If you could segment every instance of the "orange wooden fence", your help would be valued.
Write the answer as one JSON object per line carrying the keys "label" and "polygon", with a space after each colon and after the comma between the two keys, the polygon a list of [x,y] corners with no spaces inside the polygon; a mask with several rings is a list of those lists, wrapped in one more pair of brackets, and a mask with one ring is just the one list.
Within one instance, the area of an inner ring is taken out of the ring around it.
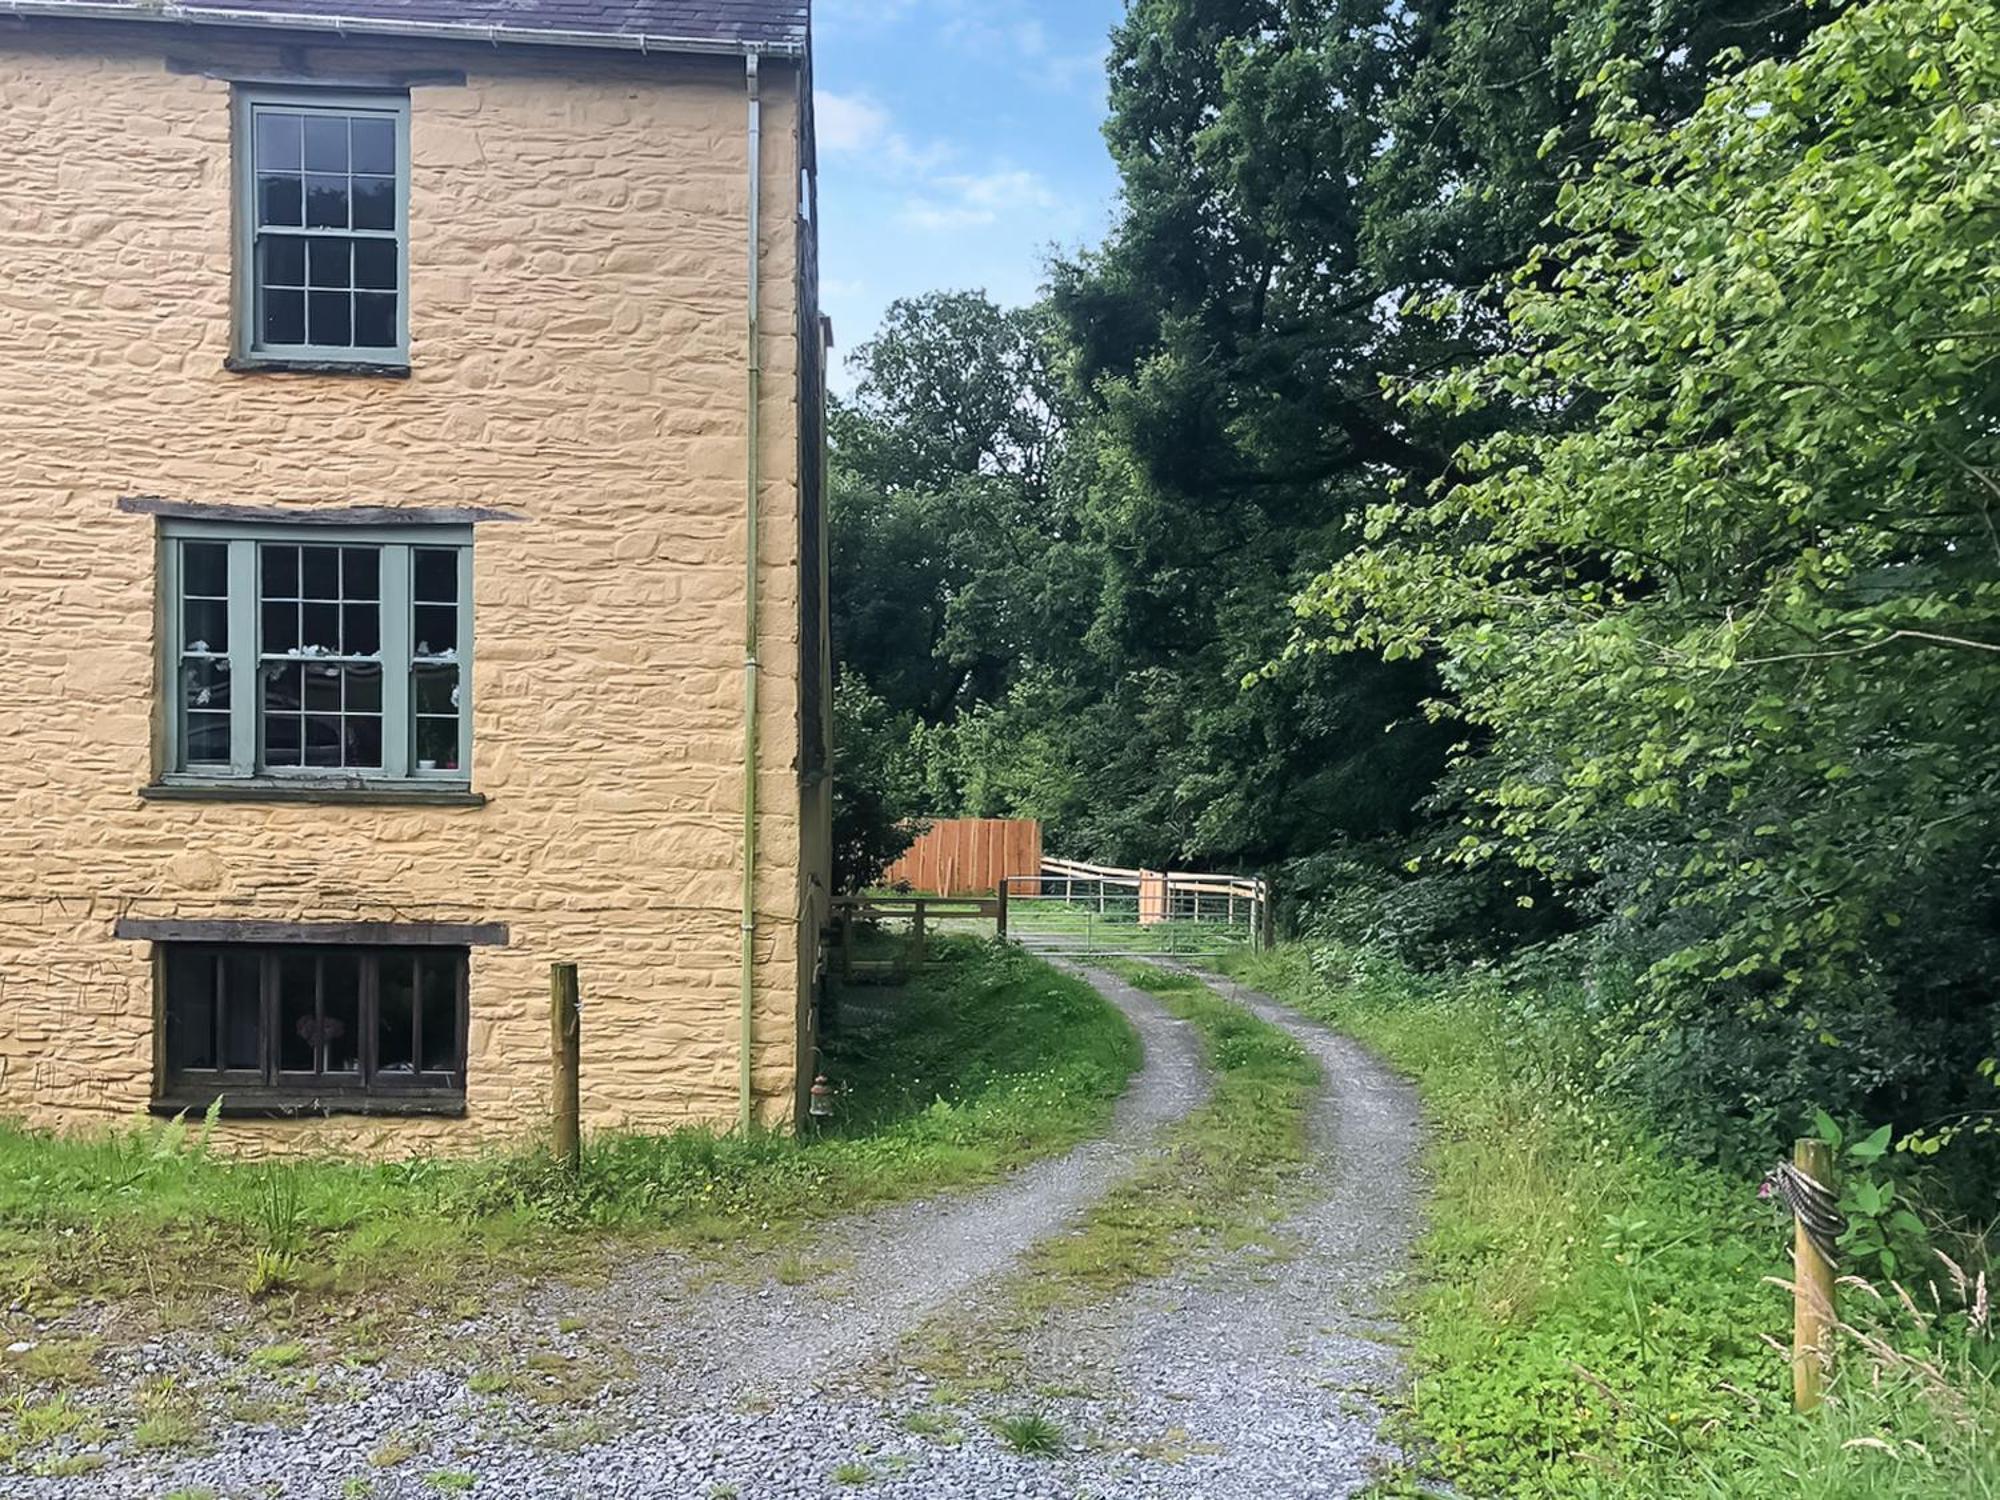
{"label": "orange wooden fence", "polygon": [[1036,820],[952,819],[936,821],[884,874],[882,882],[946,896],[994,892],[1003,877],[1038,875],[1042,864],[1041,827]]}

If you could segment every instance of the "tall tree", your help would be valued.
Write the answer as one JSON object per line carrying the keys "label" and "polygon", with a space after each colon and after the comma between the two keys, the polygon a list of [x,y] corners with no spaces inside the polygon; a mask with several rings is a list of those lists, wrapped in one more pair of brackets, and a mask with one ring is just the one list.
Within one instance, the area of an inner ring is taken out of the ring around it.
{"label": "tall tree", "polygon": [[851,358],[859,378],[852,398],[836,404],[830,426],[834,450],[832,548],[834,633],[841,670],[861,675],[891,710],[933,724],[1000,696],[1049,631],[1075,627],[1076,608],[1050,592],[1043,574],[1075,532],[1057,476],[1064,454],[1062,395],[1047,318],[1036,310],[1002,310],[980,293],[938,293],[894,303],[880,331]]}
{"label": "tall tree", "polygon": [[1388,854],[1422,829],[1456,728],[1422,714],[1438,685],[1422,663],[1280,657],[1297,623],[1292,598],[1357,541],[1359,518],[1398,484],[1435,481],[1459,440],[1505,415],[1411,412],[1384,394],[1384,382],[1449,368],[1490,350],[1505,332],[1492,304],[1471,298],[1456,323],[1406,319],[1398,309],[1412,291],[1483,287],[1539,244],[1564,160],[1590,152],[1595,99],[1579,90],[1620,48],[1640,48],[1637,95],[1683,113],[1722,37],[1759,49],[1781,46],[1799,11],[1761,17],[1748,0],[1546,3],[1482,0],[1410,8],[1377,0],[1134,0],[1112,40],[1109,142],[1124,182],[1121,223],[1100,251],[1054,269],[1047,307],[1006,314],[975,294],[904,303],[860,356],[861,387],[835,423],[839,639],[847,661],[922,737],[931,809],[1035,813],[1074,851],[1129,861],[1262,865],[1313,856],[1348,840],[1380,840]]}
{"label": "tall tree", "polygon": [[1392,656],[1440,658],[1456,707],[1490,736],[1467,776],[1482,810],[1463,855],[1503,851],[1558,878],[1592,882],[1624,948],[1648,961],[1643,1043],[1701,1050],[1739,1103],[1801,1109],[1807,1097],[1915,1124],[1982,1092],[1970,1065],[1995,1051],[2000,923],[2000,512],[2000,169],[1989,146],[2000,117],[2000,34],[1945,0],[1873,0],[1822,30],[1794,61],[1761,63],[1719,82],[1693,117],[1664,131],[1617,73],[1606,77],[1605,162],[1564,192],[1560,224],[1574,237],[1525,272],[1508,311],[1519,347],[1426,387],[1431,408],[1501,407],[1514,419],[1461,455],[1470,477],[1375,512],[1370,545],[1339,562],[1306,598],[1340,643]]}

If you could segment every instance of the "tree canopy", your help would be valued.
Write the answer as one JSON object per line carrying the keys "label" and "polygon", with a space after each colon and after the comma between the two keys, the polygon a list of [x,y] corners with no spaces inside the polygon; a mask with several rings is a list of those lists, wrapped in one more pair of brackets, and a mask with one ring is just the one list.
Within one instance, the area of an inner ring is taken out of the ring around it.
{"label": "tree canopy", "polygon": [[1461,451],[1462,474],[1374,510],[1367,544],[1332,567],[1300,601],[1339,647],[1441,659],[1449,712],[1488,731],[1464,765],[1478,813],[1458,852],[1473,861],[1497,850],[1591,894],[1662,996],[1698,1010],[1724,995],[1746,1010],[1799,1009],[1811,1044],[1843,1050],[1856,1088],[1893,1073],[1918,1093],[1969,1046],[1992,1045],[1990,991],[2000,887],[2000,530],[2000,306],[1995,234],[2000,37],[1944,0],[1896,0],[1853,9],[1815,36],[1796,60],[1762,62],[1720,79],[1692,117],[1664,130],[1607,67],[1604,164],[1564,188],[1557,220],[1571,238],[1523,268],[1507,311],[1516,347],[1418,387],[1416,405],[1456,412],[1502,406],[1514,419]]}
{"label": "tree canopy", "polygon": [[1993,0],[1771,6],[1744,0],[1463,0],[1405,7],[1354,0],[1133,0],[1111,40],[1108,140],[1122,178],[1122,215],[1103,246],[1050,267],[1046,297],[1022,310],[961,293],[904,302],[853,360],[859,384],[835,417],[836,636],[848,701],[867,705],[869,764],[885,813],[1030,815],[1075,857],[1277,871],[1295,921],[1338,919],[1419,959],[1560,942],[1631,1012],[1632,1065],[1760,1132],[1820,1101],[1922,1124],[1993,1102],[1974,1065],[1999,1050],[1990,979],[2000,927],[1993,723],[2000,658],[1995,274],[1996,142]]}

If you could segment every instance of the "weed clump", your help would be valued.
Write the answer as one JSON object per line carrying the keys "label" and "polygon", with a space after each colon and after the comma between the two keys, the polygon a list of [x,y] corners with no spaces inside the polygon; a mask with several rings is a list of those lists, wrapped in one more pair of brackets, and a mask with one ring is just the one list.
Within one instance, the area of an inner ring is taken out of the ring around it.
{"label": "weed clump", "polygon": [[1006,1446],[1016,1453],[1033,1457],[1049,1457],[1060,1453],[1066,1445],[1066,1434],[1060,1425],[1041,1412],[1026,1412],[997,1417],[993,1423],[994,1430]]}

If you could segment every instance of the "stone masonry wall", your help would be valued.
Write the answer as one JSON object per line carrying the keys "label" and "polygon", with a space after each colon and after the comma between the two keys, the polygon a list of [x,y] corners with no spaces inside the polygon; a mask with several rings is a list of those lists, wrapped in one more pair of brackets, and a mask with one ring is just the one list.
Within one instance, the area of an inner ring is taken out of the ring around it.
{"label": "stone masonry wall", "polygon": [[[655,1127],[733,1116],[738,1048],[745,432],[746,114],[741,63],[409,44],[272,43],[190,27],[33,24],[0,33],[0,864],[0,1114],[70,1126],[132,1118],[151,1098],[154,1015],[150,945],[113,939],[117,916],[506,921],[511,945],[473,950],[467,1118],[227,1124],[223,1139],[241,1149],[460,1150],[517,1139],[543,1126],[548,1092],[547,964],[569,958],[583,970],[586,1126]],[[499,506],[527,519],[477,528],[473,786],[490,800],[480,809],[143,802],[156,767],[155,524],[114,508],[129,493],[196,502]],[[230,85],[203,71],[360,77],[416,68],[463,71],[468,82],[412,89],[411,378],[226,373],[231,337]],[[788,1118],[794,1096],[801,968],[797,668],[795,356],[792,307],[797,108],[790,70],[766,69],[762,726],[756,1084],[765,1116]]]}

